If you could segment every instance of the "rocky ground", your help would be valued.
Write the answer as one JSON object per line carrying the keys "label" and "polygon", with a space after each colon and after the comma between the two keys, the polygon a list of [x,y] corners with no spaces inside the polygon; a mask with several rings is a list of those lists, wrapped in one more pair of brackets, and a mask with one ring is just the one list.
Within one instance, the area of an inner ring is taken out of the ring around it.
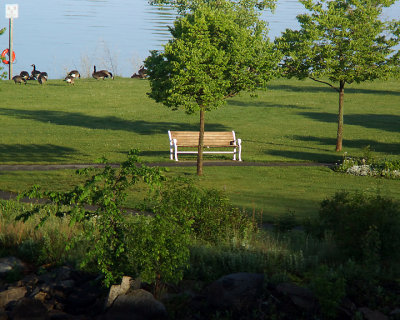
{"label": "rocky ground", "polygon": [[[310,290],[291,283],[268,284],[263,274],[245,273],[238,273],[225,276],[212,283],[205,286],[194,285],[194,282],[184,282],[182,286],[166,288],[157,300],[152,293],[153,288],[137,279],[123,277],[121,284],[107,289],[101,286],[101,277],[76,270],[68,266],[33,269],[15,257],[0,258],[0,320],[22,320],[26,319],[49,320],[84,320],[88,319],[111,320],[126,319],[141,320],[182,319],[189,320],[228,319],[322,319],[317,300]],[[353,319],[356,313],[364,319],[370,320],[399,319],[400,310],[393,310],[390,315],[385,315],[378,311],[360,307],[345,299],[340,307],[337,319]]]}

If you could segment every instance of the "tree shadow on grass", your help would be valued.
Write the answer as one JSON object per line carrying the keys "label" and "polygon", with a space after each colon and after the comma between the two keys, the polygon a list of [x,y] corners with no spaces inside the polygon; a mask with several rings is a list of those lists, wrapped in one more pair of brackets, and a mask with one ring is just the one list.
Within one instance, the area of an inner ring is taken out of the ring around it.
{"label": "tree shadow on grass", "polygon": [[[316,86],[306,85],[275,85],[271,84],[273,85],[268,85],[268,89],[273,90],[279,90],[295,92],[303,92],[320,93],[324,92],[327,93],[332,92],[338,94],[334,89],[326,85]],[[392,95],[400,96],[400,91],[378,90],[372,89],[368,89],[354,88],[348,87],[350,88],[345,88],[345,93],[364,94]]]}
{"label": "tree shadow on grass", "polygon": [[[143,135],[150,135],[154,134],[165,133],[169,130],[198,131],[198,124],[189,124],[169,122],[151,122],[140,120],[126,120],[111,116],[99,117],[75,112],[71,112],[44,110],[21,110],[4,108],[0,108],[0,114],[21,119],[35,120],[36,121],[58,125],[71,126],[103,130],[116,130],[134,132]],[[207,126],[207,130],[212,131],[219,131],[230,130],[226,126],[216,123],[209,123]]]}
{"label": "tree shadow on grass", "polygon": [[311,109],[306,107],[289,104],[290,105],[279,104],[275,104],[262,101],[258,100],[251,101],[231,100],[229,100],[228,105],[236,106],[241,107],[252,107],[273,108],[294,109],[300,109],[302,110]]}
{"label": "tree shadow on grass", "polygon": [[[344,125],[355,125],[362,126],[366,128],[371,128],[378,129],[391,132],[400,132],[400,116],[391,114],[344,114]],[[337,123],[337,114],[322,112],[321,113],[315,112],[303,112],[299,114],[317,121],[331,123]]]}
{"label": "tree shadow on grass", "polygon": [[[371,151],[388,154],[396,155],[400,155],[400,143],[386,143],[368,139],[346,139],[344,136],[343,143],[343,147],[345,148],[347,147],[361,150],[366,147],[370,146]],[[299,140],[301,141],[317,143],[323,145],[327,145],[332,146],[333,151],[336,144],[336,138],[328,138],[308,136],[293,136],[292,138],[295,140]]]}
{"label": "tree shadow on grass", "polygon": [[324,163],[333,163],[337,161],[338,160],[338,156],[334,155],[319,153],[311,152],[297,151],[281,150],[267,150],[269,151],[265,151],[265,153],[271,155],[284,157],[296,160],[313,162]]}
{"label": "tree shadow on grass", "polygon": [[78,152],[76,149],[49,144],[13,144],[9,145],[5,144],[0,144],[0,161],[3,162],[55,162],[67,160],[72,158],[72,154],[76,155]]}

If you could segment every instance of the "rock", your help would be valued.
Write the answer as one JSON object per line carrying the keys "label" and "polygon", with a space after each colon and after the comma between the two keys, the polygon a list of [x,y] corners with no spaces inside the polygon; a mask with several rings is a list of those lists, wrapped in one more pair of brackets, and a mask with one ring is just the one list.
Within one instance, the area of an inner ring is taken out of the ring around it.
{"label": "rock", "polygon": [[18,258],[14,257],[10,256],[12,257],[8,257],[0,258],[0,277],[3,277],[8,273],[15,270],[23,270],[25,267],[24,263],[20,260]]}
{"label": "rock", "polygon": [[88,283],[86,283],[81,286],[74,288],[74,290],[70,293],[66,299],[66,304],[68,308],[67,312],[78,313],[88,308],[88,306],[96,302],[96,300],[101,294],[100,289]]}
{"label": "rock", "polygon": [[313,311],[317,305],[317,301],[313,294],[309,289],[296,285],[292,283],[281,283],[276,286],[276,290],[280,293],[289,297],[294,304],[298,307],[308,312]]}
{"label": "rock", "polygon": [[366,307],[363,307],[358,309],[362,314],[366,320],[388,320],[389,318],[385,315],[379,311],[375,310],[372,310]]}
{"label": "rock", "polygon": [[4,291],[0,292],[0,308],[4,307],[5,306],[12,301],[16,301],[24,297],[28,290],[24,287],[13,287],[15,288],[10,288]]}
{"label": "rock", "polygon": [[107,296],[105,304],[105,308],[109,308],[114,302],[116,298],[120,295],[123,295],[127,293],[130,288],[130,282],[132,278],[127,276],[123,276],[122,280],[120,285],[112,285]]}
{"label": "rock", "polygon": [[223,277],[212,283],[207,289],[207,300],[210,305],[218,309],[221,308],[226,309],[226,308],[238,310],[239,311],[248,309],[254,307],[261,295],[263,290],[264,274],[246,273],[235,273]]}
{"label": "rock", "polygon": [[146,320],[159,320],[167,318],[167,312],[165,307],[162,303],[155,299],[151,293],[142,289],[138,289],[129,292],[125,295],[118,296],[106,314],[100,319],[105,320],[117,319],[124,320],[124,319],[137,320],[141,319]]}
{"label": "rock", "polygon": [[23,298],[16,304],[11,313],[10,318],[13,320],[46,320],[50,319],[48,314],[47,309],[39,300],[27,298]]}

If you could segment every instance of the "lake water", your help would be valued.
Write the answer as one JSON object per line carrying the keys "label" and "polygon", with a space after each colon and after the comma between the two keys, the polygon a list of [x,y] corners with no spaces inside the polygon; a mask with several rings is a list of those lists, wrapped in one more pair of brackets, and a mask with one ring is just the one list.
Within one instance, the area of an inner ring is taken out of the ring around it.
{"label": "lake water", "polygon": [[[90,76],[94,64],[99,69],[108,69],[118,75],[128,77],[138,70],[143,61],[148,55],[150,50],[162,49],[162,44],[166,43],[169,38],[168,25],[172,25],[177,13],[169,8],[162,8],[148,5],[147,0],[20,0],[6,2],[10,4],[19,3],[19,17],[14,20],[13,35],[14,39],[13,43],[16,60],[13,67],[15,75],[23,70],[32,71],[31,64],[35,64],[40,71],[46,71],[51,79],[64,78],[68,70],[77,69],[85,76]],[[269,22],[270,38],[273,39],[287,28],[295,29],[298,27],[296,16],[305,10],[297,0],[279,0],[275,13],[264,13],[263,18]],[[390,10],[385,13],[385,17],[398,19],[400,15],[400,0]],[[0,28],[8,27],[10,21],[5,18],[5,5],[0,14]],[[8,47],[8,30],[0,38],[0,51]]]}

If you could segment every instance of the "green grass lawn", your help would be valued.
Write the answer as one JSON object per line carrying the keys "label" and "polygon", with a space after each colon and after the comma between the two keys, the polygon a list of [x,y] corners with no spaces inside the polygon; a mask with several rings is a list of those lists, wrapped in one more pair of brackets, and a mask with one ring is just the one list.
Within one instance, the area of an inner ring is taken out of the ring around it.
{"label": "green grass lawn", "polygon": [[[46,85],[41,86],[36,82],[30,82],[26,85],[16,85],[10,81],[0,81],[0,164],[45,163],[92,163],[103,155],[111,162],[125,161],[128,149],[135,148],[141,149],[141,159],[145,161],[169,161],[168,130],[198,130],[198,115],[185,115],[182,110],[172,111],[148,98],[149,82],[134,79],[118,78],[113,81],[97,81],[93,79],[80,79],[72,87],[61,80],[49,80]],[[276,80],[270,83],[268,90],[260,92],[255,99],[246,94],[230,99],[227,105],[206,114],[206,130],[234,130],[243,141],[243,161],[278,162],[336,162],[346,152],[352,155],[359,155],[368,144],[376,157],[400,157],[400,81],[376,82],[349,86],[345,92],[344,119],[344,148],[342,153],[335,153],[336,119],[338,94],[328,87],[312,81]],[[379,192],[400,200],[400,181],[342,175],[322,167],[204,167],[205,176],[197,179],[199,184],[224,190],[236,205],[249,211],[262,212],[266,220],[290,212],[302,217],[317,213],[320,201],[340,190],[360,190],[374,193]],[[21,191],[36,183],[50,189],[64,190],[78,182],[71,169],[51,172],[0,172],[0,190]],[[195,168],[170,168],[172,174],[195,176]],[[127,205],[133,205],[137,196],[132,194]],[[182,156],[181,160],[190,158]]]}
{"label": "green grass lawn", "polygon": [[[93,79],[82,79],[72,86],[60,80],[51,80],[41,87],[37,82],[30,82],[26,85],[16,85],[11,81],[0,81],[0,120],[0,163],[73,163],[92,162],[103,155],[113,162],[122,161],[130,148],[141,149],[143,161],[169,160],[168,130],[198,130],[198,115],[186,115],[182,110],[172,111],[148,98],[146,94],[149,90],[149,82],[135,79],[118,78],[113,81],[97,81]],[[227,105],[206,114],[206,130],[235,130],[243,142],[243,160],[248,161],[335,161],[342,156],[334,152],[336,133],[337,93],[328,87],[312,81],[278,80],[271,82],[267,91],[260,92],[256,99],[246,94],[230,99]],[[368,144],[379,155],[400,155],[400,96],[399,81],[389,81],[350,86],[345,93],[344,142],[344,151],[355,154]]]}

